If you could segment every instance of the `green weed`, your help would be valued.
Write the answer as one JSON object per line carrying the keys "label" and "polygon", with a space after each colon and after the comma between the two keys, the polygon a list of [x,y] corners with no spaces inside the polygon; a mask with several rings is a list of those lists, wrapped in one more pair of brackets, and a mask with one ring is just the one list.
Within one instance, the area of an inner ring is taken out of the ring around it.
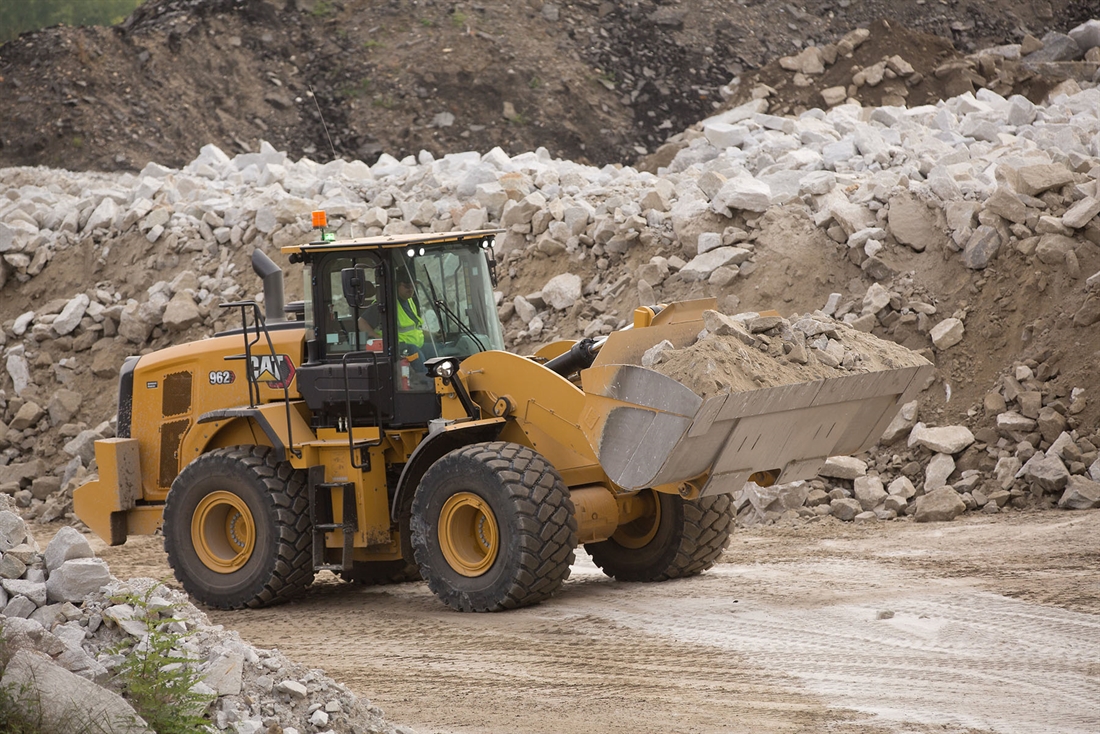
{"label": "green weed", "polygon": [[157,734],[192,734],[210,730],[210,723],[202,714],[214,697],[194,691],[202,677],[195,665],[199,662],[179,651],[178,646],[186,634],[169,631],[169,625],[177,619],[163,617],[149,605],[158,586],[153,586],[142,595],[128,594],[114,601],[132,605],[136,611],[135,618],[146,626],[147,634],[140,642],[126,640],[111,652],[126,655],[115,676],[124,695],[137,712]]}

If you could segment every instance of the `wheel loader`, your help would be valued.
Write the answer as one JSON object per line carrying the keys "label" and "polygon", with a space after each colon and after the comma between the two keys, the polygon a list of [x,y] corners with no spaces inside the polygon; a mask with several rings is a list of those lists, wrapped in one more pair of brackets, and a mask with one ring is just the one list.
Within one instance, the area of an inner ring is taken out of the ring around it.
{"label": "wheel loader", "polygon": [[728,542],[732,521],[731,494],[751,480],[762,485],[814,477],[827,457],[867,450],[928,375],[927,361],[915,366],[702,398],[687,386],[639,364],[644,351],[666,339],[679,348],[693,343],[714,298],[636,309],[631,327],[596,340],[557,341],[526,357],[506,352],[495,301],[494,230],[340,240],[324,234],[323,212],[317,219],[324,237],[282,250],[304,273],[304,301],[284,304],[282,271],[259,249],[252,256],[253,269],[263,279],[264,299],[223,304],[241,317],[240,325],[213,337],[126,359],[121,367],[116,438],[95,442],[99,478],[75,490],[74,509],[81,520],[112,546],[134,534],[163,533],[168,562],[187,593],[208,606],[231,609],[277,604],[303,592],[322,569],[351,582],[382,583],[423,578],[440,601],[460,611],[497,611],[539,603],[562,587],[580,543],[605,574],[623,581],[657,581],[694,575],[712,566]]}

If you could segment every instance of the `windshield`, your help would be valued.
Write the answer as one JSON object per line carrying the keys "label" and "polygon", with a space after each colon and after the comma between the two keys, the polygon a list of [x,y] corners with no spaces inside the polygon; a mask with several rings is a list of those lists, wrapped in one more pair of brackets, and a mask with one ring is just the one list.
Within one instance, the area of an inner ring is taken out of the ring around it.
{"label": "windshield", "polygon": [[421,313],[426,351],[433,356],[465,356],[485,350],[504,350],[503,335],[496,311],[485,251],[474,244],[458,244],[453,246],[406,250],[395,261],[397,280],[407,278],[413,285],[413,299]]}

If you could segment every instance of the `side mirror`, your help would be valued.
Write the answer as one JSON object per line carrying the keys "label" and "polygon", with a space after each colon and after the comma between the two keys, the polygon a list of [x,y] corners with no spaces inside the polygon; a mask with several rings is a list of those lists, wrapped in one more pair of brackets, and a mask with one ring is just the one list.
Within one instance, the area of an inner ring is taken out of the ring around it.
{"label": "side mirror", "polygon": [[341,269],[341,276],[343,295],[348,304],[354,308],[359,309],[363,307],[367,298],[373,298],[376,291],[374,284],[367,280],[365,270],[360,266]]}

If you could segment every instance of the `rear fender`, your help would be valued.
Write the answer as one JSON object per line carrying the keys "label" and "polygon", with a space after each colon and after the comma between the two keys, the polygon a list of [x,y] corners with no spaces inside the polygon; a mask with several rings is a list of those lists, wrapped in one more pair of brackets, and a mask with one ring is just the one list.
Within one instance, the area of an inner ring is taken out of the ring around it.
{"label": "rear fender", "polygon": [[308,422],[308,410],[303,401],[293,401],[290,406],[288,424],[288,412],[284,402],[275,402],[252,407],[235,408],[211,411],[199,417],[195,425],[185,438],[181,446],[181,468],[199,456],[214,449],[237,445],[264,445],[274,447],[279,462],[294,458],[290,448],[298,448],[302,443],[315,440],[316,436]]}

